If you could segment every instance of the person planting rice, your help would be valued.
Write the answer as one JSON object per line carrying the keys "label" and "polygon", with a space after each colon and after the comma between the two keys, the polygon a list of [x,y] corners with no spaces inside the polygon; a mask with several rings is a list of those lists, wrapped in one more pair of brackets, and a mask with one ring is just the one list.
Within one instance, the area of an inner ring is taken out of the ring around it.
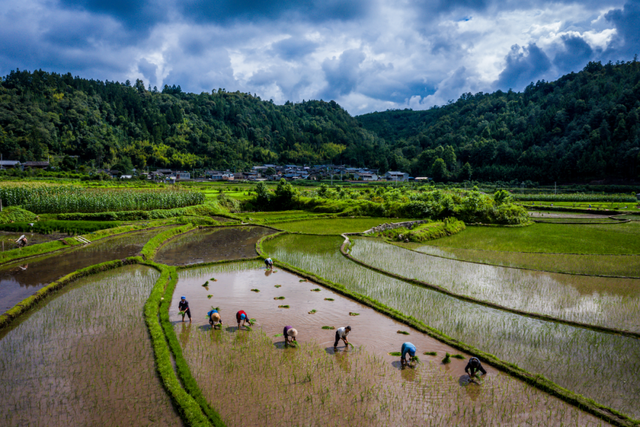
{"label": "person planting rice", "polygon": [[220,315],[217,309],[213,309],[206,314],[209,318],[209,322],[212,328],[214,328],[218,325],[222,325],[223,323],[221,319]]}
{"label": "person planting rice", "polygon": [[267,269],[272,269],[273,267],[273,262],[271,258],[269,257],[265,259],[265,264]]}
{"label": "person planting rice", "polygon": [[20,248],[26,246],[27,244],[27,239],[25,235],[23,235],[15,242]]}
{"label": "person planting rice", "polygon": [[285,339],[285,346],[291,344],[292,346],[294,342],[297,342],[296,338],[297,336],[297,330],[295,329],[291,326],[285,326],[283,330],[283,335]]}
{"label": "person planting rice", "polygon": [[351,330],[351,326],[345,326],[347,327],[342,327],[336,330],[335,336],[334,349],[335,351],[337,348],[337,346],[340,339],[342,339],[345,344],[345,346],[348,346],[349,342],[347,337]]}
{"label": "person planting rice", "polygon": [[188,301],[187,301],[185,296],[181,296],[181,300],[180,300],[178,308],[182,315],[182,320],[184,323],[184,317],[186,314],[189,318],[189,322],[191,322],[191,314]]}
{"label": "person planting rice", "polygon": [[465,373],[469,374],[470,378],[474,378],[476,376],[477,372],[481,372],[484,375],[486,375],[486,370],[483,368],[479,359],[475,357],[471,357],[468,363],[465,368]]}
{"label": "person planting rice", "polygon": [[410,356],[412,361],[413,360],[416,354],[417,349],[416,348],[413,344],[409,342],[406,342],[402,344],[401,351],[401,363],[403,366],[409,363],[409,360],[407,360],[407,356]]}
{"label": "person planting rice", "polygon": [[239,329],[247,323],[251,326],[252,326],[252,324],[250,320],[248,315],[243,311],[241,310],[236,313],[236,317],[238,325],[238,329]]}

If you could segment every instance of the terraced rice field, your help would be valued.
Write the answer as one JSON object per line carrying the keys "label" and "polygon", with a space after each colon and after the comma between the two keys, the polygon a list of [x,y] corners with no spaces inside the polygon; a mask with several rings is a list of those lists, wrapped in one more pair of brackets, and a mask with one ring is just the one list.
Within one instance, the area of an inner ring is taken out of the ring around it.
{"label": "terraced rice field", "polygon": [[636,404],[640,393],[640,340],[530,318],[466,302],[371,271],[348,260],[339,253],[342,238],[314,236],[286,235],[266,242],[263,247],[270,256],[343,285],[351,290],[379,301],[455,338],[507,361],[514,363],[531,372],[543,375],[562,386],[635,417],[640,417],[640,407]]}
{"label": "terraced rice field", "polygon": [[640,255],[586,255],[564,254],[526,253],[457,248],[437,247],[429,245],[414,244],[410,245],[401,244],[402,247],[407,247],[426,254],[436,256],[463,261],[475,262],[487,264],[571,274],[633,277],[640,278]]}
{"label": "terraced rice field", "polygon": [[454,293],[497,304],[517,310],[548,315],[560,319],[623,330],[640,332],[640,279],[620,279],[547,273],[477,264],[431,256],[406,250],[386,243],[380,240],[368,238],[354,238],[351,253],[355,258],[368,264],[403,277],[420,280],[446,289]]}
{"label": "terraced rice field", "polygon": [[0,425],[52,426],[57,425],[142,425],[179,426],[183,423],[174,409],[155,372],[153,352],[142,313],[142,308],[158,276],[154,270],[139,266],[128,266],[79,280],[0,337],[0,370],[2,377],[0,384]]}
{"label": "terraced rice field", "polygon": [[[396,322],[369,308],[282,270],[269,274],[257,261],[185,270],[179,273],[179,281],[173,297],[188,296],[193,314],[193,324],[182,323],[175,304],[170,311],[185,357],[208,402],[219,410],[226,425],[492,425],[499,424],[558,425],[601,425],[600,421],[554,398],[487,366],[488,372],[481,385],[469,383],[464,371],[466,360],[455,360],[449,365],[442,365],[440,361],[446,352],[459,352],[421,333]],[[397,351],[405,340],[410,340],[419,348],[421,361],[416,368],[401,368],[397,357],[389,356],[388,351]],[[349,349],[340,344],[337,352],[332,351],[334,331],[322,330],[325,324],[340,326],[349,324],[354,328],[349,338],[356,348]],[[285,349],[281,335],[283,325],[294,325],[298,330],[300,347]],[[237,330],[234,314],[241,308],[258,321],[251,331]],[[212,330],[204,315],[212,306],[218,306],[225,326],[220,330]],[[284,297],[291,309],[278,309],[276,297]],[[396,333],[399,327],[410,333],[410,338]],[[421,355],[426,350],[437,351],[438,356]],[[206,281],[210,281],[207,291],[201,285]],[[205,299],[204,294],[212,294],[213,298]]]}

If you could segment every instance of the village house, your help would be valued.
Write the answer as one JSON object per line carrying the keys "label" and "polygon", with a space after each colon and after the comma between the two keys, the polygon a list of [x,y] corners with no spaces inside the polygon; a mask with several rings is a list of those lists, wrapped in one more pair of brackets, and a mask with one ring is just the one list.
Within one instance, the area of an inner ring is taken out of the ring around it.
{"label": "village house", "polygon": [[355,172],[354,176],[356,180],[369,181],[378,181],[378,177],[375,173],[365,172]]}
{"label": "village house", "polygon": [[389,181],[398,182],[405,182],[409,180],[409,174],[407,173],[396,171],[388,171],[384,176],[385,179]]}
{"label": "village house", "polygon": [[8,169],[19,168],[21,167],[21,163],[19,161],[11,160],[1,160],[0,163],[0,169]]}
{"label": "village house", "polygon": [[25,168],[38,169],[45,169],[49,167],[49,161],[28,161],[23,164],[24,169]]}

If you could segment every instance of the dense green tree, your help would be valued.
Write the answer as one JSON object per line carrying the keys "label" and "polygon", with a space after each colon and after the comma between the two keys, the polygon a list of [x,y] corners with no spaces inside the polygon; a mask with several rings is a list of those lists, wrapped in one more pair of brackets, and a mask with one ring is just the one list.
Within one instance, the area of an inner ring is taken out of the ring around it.
{"label": "dense green tree", "polygon": [[445,161],[441,158],[437,158],[434,162],[432,166],[432,171],[433,179],[440,182],[448,180],[449,175]]}

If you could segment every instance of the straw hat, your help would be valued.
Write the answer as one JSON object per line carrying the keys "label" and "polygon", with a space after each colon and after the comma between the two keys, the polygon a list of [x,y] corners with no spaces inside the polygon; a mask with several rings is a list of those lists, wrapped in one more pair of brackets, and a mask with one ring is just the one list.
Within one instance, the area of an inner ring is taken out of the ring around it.
{"label": "straw hat", "polygon": [[289,329],[287,332],[289,336],[296,337],[298,333],[296,329],[292,328],[293,329]]}
{"label": "straw hat", "polygon": [[211,318],[214,321],[218,321],[220,320],[220,316],[219,313],[212,313]]}

